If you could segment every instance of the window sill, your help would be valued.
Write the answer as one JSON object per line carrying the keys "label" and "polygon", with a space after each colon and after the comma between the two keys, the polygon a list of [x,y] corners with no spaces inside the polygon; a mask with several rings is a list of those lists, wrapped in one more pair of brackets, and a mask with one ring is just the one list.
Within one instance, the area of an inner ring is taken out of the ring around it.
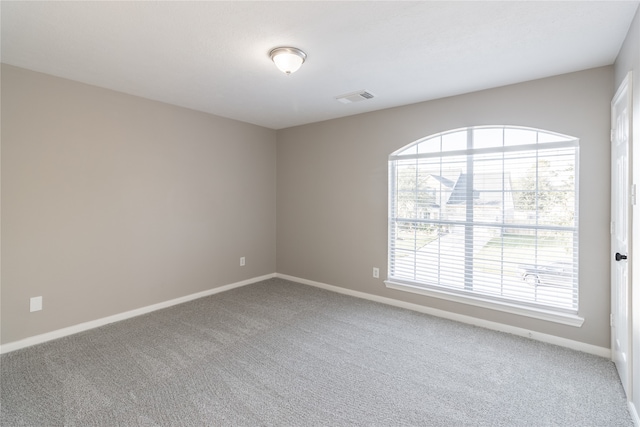
{"label": "window sill", "polygon": [[565,313],[524,306],[516,303],[510,303],[485,299],[480,297],[458,294],[444,290],[430,288],[426,288],[389,280],[385,280],[385,284],[387,288],[418,294],[470,305],[542,320],[563,324],[575,327],[581,327],[585,319],[575,314]]}

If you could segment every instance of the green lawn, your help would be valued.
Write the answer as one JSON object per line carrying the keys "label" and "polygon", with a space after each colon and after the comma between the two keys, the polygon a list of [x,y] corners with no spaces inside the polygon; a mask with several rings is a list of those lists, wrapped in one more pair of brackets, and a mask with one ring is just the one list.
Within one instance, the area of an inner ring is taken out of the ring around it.
{"label": "green lawn", "polygon": [[[519,276],[518,265],[529,263],[534,264],[536,259],[540,259],[571,262],[571,255],[564,252],[565,244],[562,240],[561,236],[550,234],[544,237],[520,234],[505,234],[501,237],[497,236],[489,240],[481,250],[474,254],[475,266],[481,271],[493,274],[502,274],[515,277]],[[418,250],[439,237],[435,229],[414,229],[412,230],[399,230],[395,244],[397,249],[411,251]]]}
{"label": "green lawn", "polygon": [[[481,271],[489,273],[519,276],[518,264],[536,263],[536,236],[530,235],[505,234],[501,237],[494,237],[479,251],[474,256],[474,260]],[[537,258],[558,261],[571,261],[571,256],[565,252],[565,244],[559,236],[551,235],[537,239]]]}
{"label": "green lawn", "polygon": [[395,244],[397,249],[408,250],[419,250],[429,243],[437,239],[438,237],[437,233],[431,231],[416,229],[418,230],[398,230],[397,237]]}

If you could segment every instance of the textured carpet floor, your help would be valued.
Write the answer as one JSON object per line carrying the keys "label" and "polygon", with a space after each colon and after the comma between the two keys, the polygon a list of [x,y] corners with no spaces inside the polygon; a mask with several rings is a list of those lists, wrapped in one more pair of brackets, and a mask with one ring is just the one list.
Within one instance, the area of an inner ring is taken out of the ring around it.
{"label": "textured carpet floor", "polygon": [[276,279],[272,279],[5,355],[0,357],[0,426],[242,426],[278,425],[285,426],[333,425],[392,426],[401,425],[444,426],[633,426],[613,364],[599,357]]}

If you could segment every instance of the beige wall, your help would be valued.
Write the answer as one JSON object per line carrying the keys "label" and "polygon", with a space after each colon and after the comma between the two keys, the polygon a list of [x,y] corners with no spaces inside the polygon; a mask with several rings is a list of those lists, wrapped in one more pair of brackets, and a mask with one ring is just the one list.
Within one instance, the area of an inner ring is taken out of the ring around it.
{"label": "beige wall", "polygon": [[[629,71],[632,71],[633,115],[633,136],[632,140],[633,176],[633,182],[640,186],[640,9],[635,16],[628,34],[614,66],[615,72],[615,89],[619,86]],[[636,413],[640,412],[640,257],[637,253],[640,253],[640,209],[636,206],[633,210],[633,227],[632,246],[630,256],[632,264],[632,290],[631,294],[632,300],[632,344],[633,348],[631,365],[633,374],[632,391],[632,398]]]}
{"label": "beige wall", "polygon": [[[2,73],[2,344],[276,271],[288,275],[512,325],[609,348],[609,231],[609,103],[613,93],[614,67],[605,67],[506,87],[282,130],[275,131],[4,65]],[[581,329],[387,289],[381,280],[371,278],[372,267],[380,267],[383,277],[387,261],[387,160],[389,153],[422,137],[453,128],[488,124],[502,124],[538,127],[581,138],[580,221],[580,313],[586,320]],[[29,297],[43,295],[44,311],[29,314]],[[247,256],[247,267],[239,268],[238,257]]]}
{"label": "beige wall", "polygon": [[[558,336],[602,347],[609,348],[609,201],[610,197],[609,108],[613,90],[613,67],[595,69],[464,95],[287,129],[278,131],[277,182],[277,269],[279,273],[476,317]],[[390,153],[422,137],[446,130],[475,125],[519,125],[546,129],[580,138],[580,315],[585,318],[584,326],[578,328],[474,307],[385,288],[383,279],[372,279],[372,267],[381,267],[381,276],[386,276],[387,256],[387,161]]]}
{"label": "beige wall", "polygon": [[[5,343],[274,272],[275,262],[276,131],[4,65],[2,65],[2,236],[1,343]],[[43,296],[44,310],[29,314],[29,297]],[[248,259],[245,267],[238,266],[241,255]]]}

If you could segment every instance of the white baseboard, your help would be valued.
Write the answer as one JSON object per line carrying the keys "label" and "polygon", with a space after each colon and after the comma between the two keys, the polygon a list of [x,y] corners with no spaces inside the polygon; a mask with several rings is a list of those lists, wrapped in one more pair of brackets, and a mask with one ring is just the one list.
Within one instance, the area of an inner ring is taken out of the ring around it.
{"label": "white baseboard", "polygon": [[635,427],[640,427],[640,416],[633,402],[629,401],[628,404],[628,408],[632,418]]}
{"label": "white baseboard", "polygon": [[538,332],[490,321],[437,309],[416,304],[379,296],[313,281],[292,276],[277,273],[276,277],[295,282],[320,288],[339,293],[411,310],[472,325],[528,338],[607,358],[611,359],[611,351],[610,349]]}
{"label": "white baseboard", "polygon": [[[389,298],[352,290],[327,284],[278,273],[272,273],[204,291],[178,298],[76,325],[9,343],[0,346],[0,354],[6,353],[109,324],[200,298],[276,277],[320,288],[339,293],[432,315],[493,330],[499,331],[565,347],[611,359],[611,349],[596,346],[551,335],[490,321]],[[637,422],[637,413],[633,407],[635,414]],[[636,427],[640,427],[639,422]]]}
{"label": "white baseboard", "polygon": [[222,286],[155,304],[110,316],[82,323],[50,332],[34,336],[21,340],[8,343],[0,346],[0,354],[6,353],[27,347],[92,329],[123,320],[149,313],[158,310],[204,297],[233,289],[276,277],[275,273],[261,276]]}

